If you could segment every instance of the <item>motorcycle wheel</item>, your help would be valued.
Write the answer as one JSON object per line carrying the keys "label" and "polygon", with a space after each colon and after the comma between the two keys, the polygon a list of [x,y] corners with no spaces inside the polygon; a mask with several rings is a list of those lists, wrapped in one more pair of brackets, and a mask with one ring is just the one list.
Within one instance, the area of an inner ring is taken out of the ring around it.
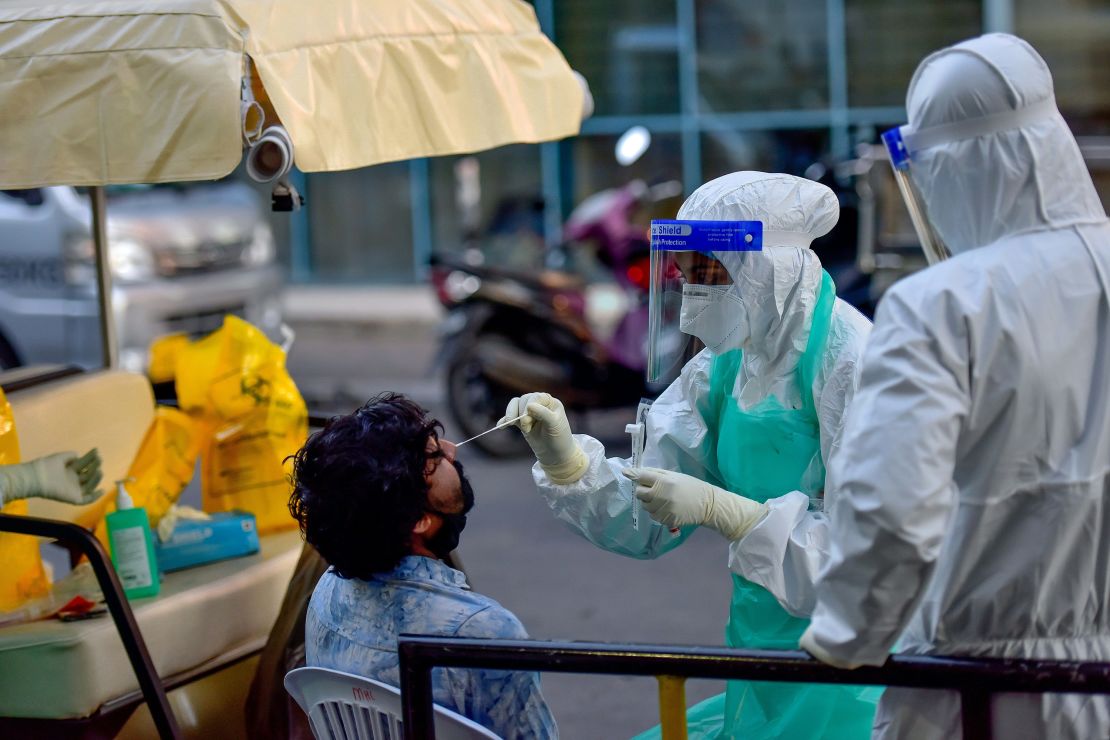
{"label": "motorcycle wheel", "polygon": [[[502,417],[509,401],[515,394],[490,380],[484,375],[478,358],[469,350],[464,350],[447,366],[446,379],[447,402],[452,417],[462,432],[462,439],[468,439],[495,426]],[[471,444],[489,456],[506,458],[523,456],[531,452],[521,433],[515,429],[505,429],[476,439]]]}

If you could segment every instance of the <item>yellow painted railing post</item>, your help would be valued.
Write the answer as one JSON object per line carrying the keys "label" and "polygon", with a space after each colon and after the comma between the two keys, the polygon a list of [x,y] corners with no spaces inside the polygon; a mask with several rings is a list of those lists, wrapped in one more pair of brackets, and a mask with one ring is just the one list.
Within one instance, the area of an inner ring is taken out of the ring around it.
{"label": "yellow painted railing post", "polygon": [[662,740],[687,740],[686,706],[685,693],[685,678],[681,677],[659,675],[657,679],[659,687],[660,724]]}

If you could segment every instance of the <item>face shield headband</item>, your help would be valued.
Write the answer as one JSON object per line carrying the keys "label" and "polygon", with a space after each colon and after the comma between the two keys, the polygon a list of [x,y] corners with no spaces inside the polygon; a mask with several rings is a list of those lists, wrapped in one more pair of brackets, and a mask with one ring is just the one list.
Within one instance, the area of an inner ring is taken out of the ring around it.
{"label": "face shield headband", "polygon": [[[733,279],[726,268],[715,255],[734,252],[762,251],[765,234],[762,221],[652,220],[651,227],[648,353],[648,382],[670,382],[688,358],[692,335],[683,331],[695,323],[721,325],[708,328],[706,338],[727,332],[730,309],[735,313],[737,309],[731,295]],[[699,320],[692,319],[692,304],[698,300]]]}
{"label": "face shield headband", "polygon": [[1057,112],[1055,101],[1050,98],[1017,110],[958,121],[918,130],[903,126],[887,130],[882,136],[898,186],[929,264],[934,264],[951,256],[951,250],[944,242],[928,212],[927,205],[915,181],[914,162],[916,155],[923,150],[942,145],[1018,128],[1044,120]]}

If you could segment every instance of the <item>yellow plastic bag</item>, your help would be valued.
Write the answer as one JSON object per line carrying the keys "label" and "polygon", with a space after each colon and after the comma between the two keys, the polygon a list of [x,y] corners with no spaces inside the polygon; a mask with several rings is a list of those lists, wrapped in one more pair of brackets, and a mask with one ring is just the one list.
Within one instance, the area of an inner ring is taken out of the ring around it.
{"label": "yellow plastic bag", "polygon": [[[171,407],[159,406],[128,471],[128,480],[125,484],[135,506],[145,508],[152,530],[176,502],[193,477],[196,461],[207,434],[207,429],[188,415]],[[116,489],[102,498],[109,501],[95,526],[95,534],[107,549],[108,543],[105,515],[115,510]]]}
{"label": "yellow plastic bag", "polygon": [[160,405],[156,410],[154,419],[145,436],[137,454],[128,471],[128,477],[134,479],[125,485],[136,506],[145,508],[152,527],[156,527],[161,518],[178,499],[192,478],[201,445],[200,431],[196,422],[183,412]]}
{"label": "yellow plastic bag", "polygon": [[[50,582],[42,563],[38,539],[29,536],[0,533],[0,611],[12,610],[31,599],[43,596],[50,591]],[[4,395],[0,389],[0,466],[19,463],[19,449],[12,410]],[[27,501],[19,500],[8,503],[0,511],[5,514],[27,515]]]}
{"label": "yellow plastic bag", "polygon": [[151,345],[149,353],[150,359],[147,374],[151,382],[156,384],[174,380],[177,360],[181,350],[189,344],[189,336],[183,333],[174,333],[156,339]]}
{"label": "yellow plastic bag", "polygon": [[211,428],[211,435],[202,451],[202,499],[205,512],[219,512],[240,509],[255,514],[260,534],[297,526],[286,508],[290,493],[289,468],[284,459],[296,452],[307,438],[307,408],[285,366],[285,353],[258,329],[237,317],[227,316],[220,330],[179,350],[176,372],[177,395],[182,409]]}

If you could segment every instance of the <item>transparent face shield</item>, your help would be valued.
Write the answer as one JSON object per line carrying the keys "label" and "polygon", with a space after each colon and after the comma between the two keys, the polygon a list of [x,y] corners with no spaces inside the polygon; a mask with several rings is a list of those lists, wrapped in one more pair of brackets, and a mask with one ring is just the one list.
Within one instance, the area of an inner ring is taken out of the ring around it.
{"label": "transparent face shield", "polygon": [[735,312],[732,275],[714,254],[762,250],[763,224],[758,221],[696,221],[652,220],[651,228],[648,359],[647,379],[650,383],[673,378],[698,348],[695,337],[711,347],[718,337],[729,330],[730,314]]}
{"label": "transparent face shield", "polygon": [[934,264],[950,257],[951,253],[930,221],[924,200],[914,182],[912,176],[912,153],[904,136],[902,127],[887,130],[882,136],[894,172],[894,176],[907,207],[912,222],[928,262]]}

